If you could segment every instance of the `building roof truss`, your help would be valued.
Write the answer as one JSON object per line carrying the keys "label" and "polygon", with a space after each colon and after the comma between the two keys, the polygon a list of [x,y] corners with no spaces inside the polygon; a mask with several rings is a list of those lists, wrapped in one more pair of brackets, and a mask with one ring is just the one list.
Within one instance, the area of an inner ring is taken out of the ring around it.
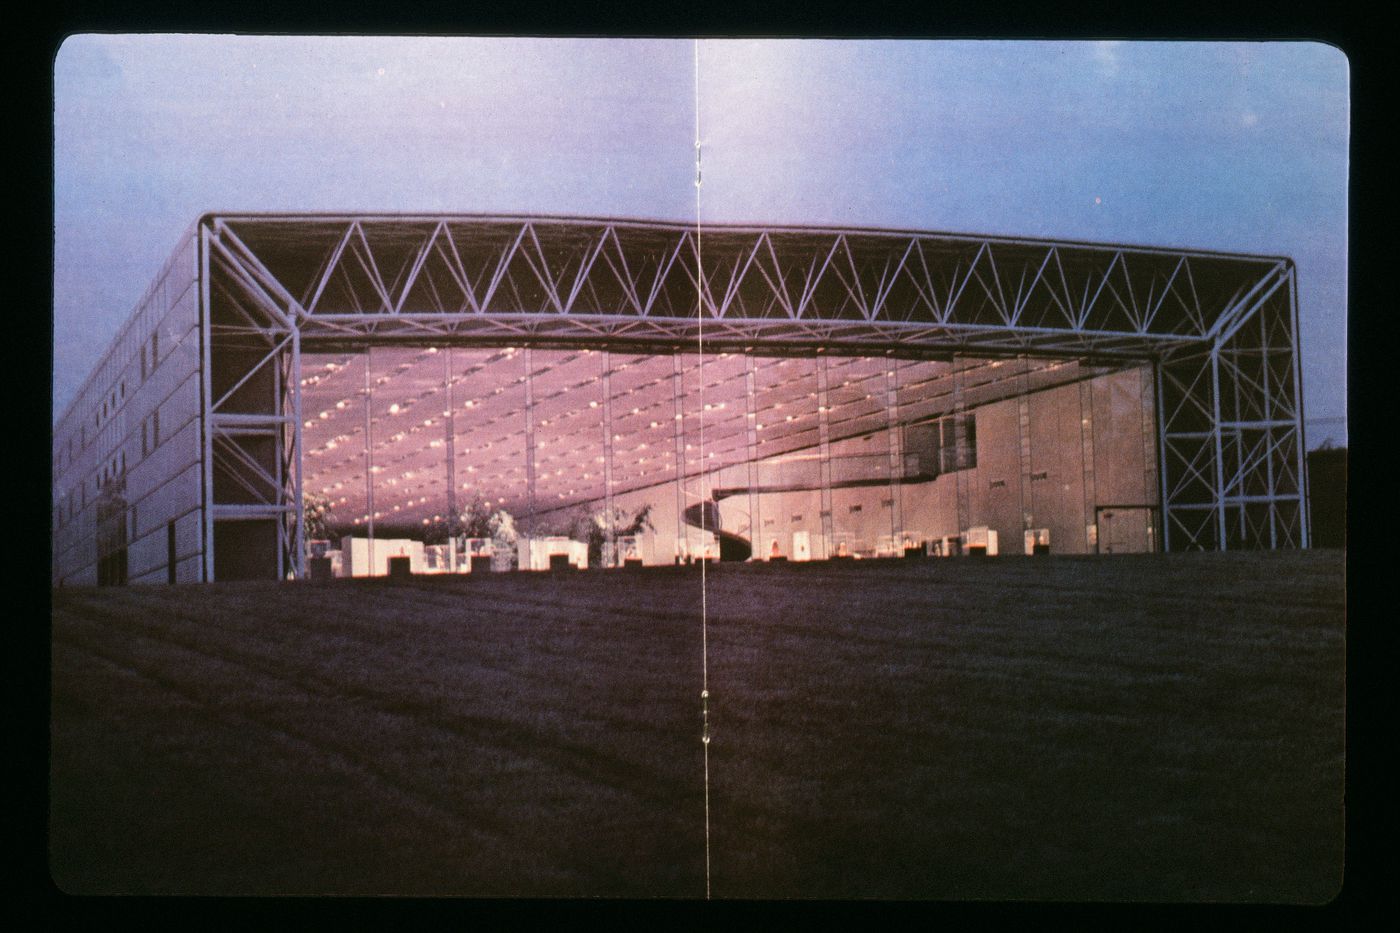
{"label": "building roof truss", "polygon": [[[923,358],[1043,356],[1085,361],[1147,361],[1156,366],[1164,547],[1246,547],[1261,541],[1306,543],[1305,480],[1297,373],[1295,272],[1290,261],[1269,257],[933,233],[822,228],[693,227],[681,224],[537,217],[219,215],[203,221],[213,294],[229,312],[209,329],[214,345],[233,347],[255,335],[264,348],[208,408],[218,463],[247,495],[262,489],[258,503],[215,502],[214,516],[278,515],[282,566],[300,572],[300,354],[384,344],[569,347],[672,353],[704,336],[706,352],[888,354]],[[253,378],[268,371],[277,387],[275,405],[258,415],[225,410]],[[277,456],[270,472],[244,443],[256,435],[272,440]]]}

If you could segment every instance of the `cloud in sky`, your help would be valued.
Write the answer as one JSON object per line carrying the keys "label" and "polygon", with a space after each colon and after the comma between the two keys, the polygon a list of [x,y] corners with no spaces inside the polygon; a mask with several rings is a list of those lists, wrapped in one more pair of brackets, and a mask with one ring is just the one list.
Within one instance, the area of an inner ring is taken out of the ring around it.
{"label": "cloud in sky", "polygon": [[1119,41],[1100,41],[1094,43],[1094,58],[1099,64],[1099,72],[1106,77],[1115,77],[1119,70],[1119,62],[1118,49],[1123,43]]}

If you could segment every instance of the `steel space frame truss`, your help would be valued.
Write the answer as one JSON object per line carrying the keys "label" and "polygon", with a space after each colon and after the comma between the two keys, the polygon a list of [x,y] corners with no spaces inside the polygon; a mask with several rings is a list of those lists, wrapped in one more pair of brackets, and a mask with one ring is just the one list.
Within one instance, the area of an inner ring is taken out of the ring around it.
{"label": "steel space frame truss", "polygon": [[1297,286],[1295,269],[1289,262],[1263,280],[1252,303],[1234,313],[1220,316],[1209,341],[1168,354],[1157,363],[1157,389],[1165,544],[1167,550],[1289,548],[1309,546],[1307,485],[1299,352],[1297,344]]}
{"label": "steel space frame truss", "polygon": [[[1306,483],[1298,364],[1296,270],[1287,258],[1123,246],[904,231],[793,227],[688,226],[674,223],[554,217],[260,214],[207,216],[200,221],[207,311],[211,262],[216,286],[235,298],[241,320],[210,333],[211,342],[254,338],[267,349],[256,366],[273,368],[276,390],[256,416],[209,409],[211,438],[227,469],[240,462],[263,497],[238,511],[279,518],[280,567],[300,575],[300,352],[357,350],[375,344],[579,347],[665,352],[700,343],[710,352],[1029,356],[1151,363],[1155,369],[1163,542],[1166,550],[1307,546]],[[258,469],[236,454],[236,438],[253,431],[275,443],[276,469]],[[213,516],[234,517],[230,504],[214,502]]]}
{"label": "steel space frame truss", "polygon": [[[295,322],[256,276],[250,275],[246,262],[207,226],[201,224],[201,322],[203,330],[203,375],[206,520],[204,530],[205,580],[215,580],[214,559],[215,521],[272,521],[276,532],[276,571],[278,578],[305,576],[301,471],[300,334]],[[223,354],[239,354],[239,363],[214,370]],[[222,314],[214,313],[216,297]]]}

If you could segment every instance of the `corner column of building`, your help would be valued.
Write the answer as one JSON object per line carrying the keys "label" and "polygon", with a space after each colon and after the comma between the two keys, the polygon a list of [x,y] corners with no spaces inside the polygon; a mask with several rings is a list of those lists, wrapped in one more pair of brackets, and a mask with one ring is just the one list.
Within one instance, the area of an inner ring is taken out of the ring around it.
{"label": "corner column of building", "polygon": [[1220,551],[1228,550],[1226,514],[1224,499],[1224,467],[1220,367],[1221,344],[1217,341],[1211,348],[1209,356],[1209,366],[1211,381],[1212,414],[1211,433],[1214,450],[1214,464],[1215,486],[1213,495],[1215,516],[1217,525],[1217,546]]}
{"label": "corner column of building", "polygon": [[[202,582],[215,581],[214,558],[214,488],[212,368],[212,313],[210,273],[210,229],[202,222],[199,229],[200,337],[200,389],[203,533],[202,554]],[[82,483],[83,506],[86,506],[86,483]]]}
{"label": "corner column of building", "polygon": [[[1270,346],[1267,315],[1262,309],[1257,314],[1260,325],[1262,396],[1266,458],[1266,480],[1269,497],[1277,497],[1274,466],[1275,456],[1273,453],[1275,424],[1273,400],[1270,382]],[[1277,517],[1278,505],[1276,501],[1271,503],[1268,512],[1270,549],[1277,549]],[[1240,511],[1243,516],[1243,506]]]}
{"label": "corner column of building", "polygon": [[292,493],[294,501],[293,520],[293,549],[294,575],[298,580],[307,577],[307,544],[305,538],[305,517],[303,475],[303,451],[302,442],[303,432],[301,387],[302,381],[300,331],[294,328],[292,332],[292,348],[290,358],[289,403],[291,419],[290,432],[292,449],[289,453],[288,460],[294,472]]}
{"label": "corner column of building", "polygon": [[1287,272],[1289,292],[1290,318],[1289,346],[1293,395],[1293,407],[1297,485],[1299,533],[1299,547],[1306,548],[1311,546],[1309,482],[1304,428],[1305,422],[1300,367],[1301,350],[1298,317],[1298,304],[1296,268],[1290,265]]}

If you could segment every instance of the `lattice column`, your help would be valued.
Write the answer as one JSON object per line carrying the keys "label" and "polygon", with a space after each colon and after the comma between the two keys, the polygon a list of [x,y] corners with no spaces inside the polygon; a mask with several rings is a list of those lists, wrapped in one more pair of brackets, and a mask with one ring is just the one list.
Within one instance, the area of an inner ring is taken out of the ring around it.
{"label": "lattice column", "polygon": [[270,523],[275,553],[268,555],[267,573],[279,579],[302,574],[304,566],[300,458],[300,335],[295,321],[296,303],[259,275],[255,264],[226,239],[223,228],[200,225],[202,381],[201,413],[204,433],[205,579],[217,577],[214,543],[218,523]]}
{"label": "lattice column", "polygon": [[281,422],[274,427],[277,480],[282,508],[278,523],[280,551],[278,577],[302,578],[305,574],[305,547],[304,540],[300,440],[302,424],[300,414],[300,353],[298,333],[293,329],[284,351],[275,362],[275,382],[278,387],[277,409]]}
{"label": "lattice column", "polygon": [[1304,427],[1305,423],[1300,367],[1301,351],[1299,342],[1298,307],[1296,269],[1290,267],[1288,274],[1289,286],[1288,297],[1289,307],[1288,326],[1290,355],[1288,372],[1283,379],[1276,383],[1277,391],[1284,391],[1282,385],[1285,379],[1292,391],[1293,437],[1293,464],[1295,485],[1298,493],[1297,529],[1296,546],[1306,548],[1311,546],[1310,515],[1310,491],[1307,471]]}
{"label": "lattice column", "polygon": [[1160,461],[1163,508],[1164,548],[1169,551],[1212,550],[1225,547],[1220,532],[1224,517],[1219,513],[1220,474],[1218,470],[1216,401],[1211,352],[1198,348],[1159,360],[1156,397],[1161,454]]}
{"label": "lattice column", "polygon": [[1216,344],[1216,375],[1222,391],[1221,435],[1220,504],[1227,516],[1225,548],[1297,547],[1305,543],[1305,474],[1300,464],[1303,446],[1300,399],[1292,376],[1297,360],[1296,309],[1293,304],[1291,268],[1256,304],[1225,327]]}
{"label": "lattice column", "polygon": [[[284,504],[288,486],[287,479],[290,472],[286,469],[287,433],[285,423],[273,427],[270,432],[273,450],[273,485]],[[279,416],[286,416],[286,380],[290,372],[285,353],[278,353],[271,361],[272,380],[275,387],[274,413]],[[275,523],[277,544],[277,579],[284,579],[289,569],[289,532],[286,510],[279,514]]]}
{"label": "lattice column", "polygon": [[1222,425],[1221,374],[1221,351],[1218,344],[1210,350],[1208,362],[1211,384],[1211,403],[1213,407],[1213,416],[1210,428],[1211,440],[1214,446],[1214,474],[1215,482],[1213,492],[1215,510],[1214,514],[1218,530],[1217,540],[1219,549],[1223,550],[1227,549],[1228,533],[1224,501],[1225,489],[1224,466],[1224,442]]}
{"label": "lattice column", "polygon": [[[1274,408],[1270,382],[1269,334],[1267,315],[1259,314],[1259,334],[1261,350],[1264,356],[1264,364],[1261,368],[1263,413],[1265,424],[1265,442],[1272,451],[1274,444]],[[1277,548],[1277,510],[1271,507],[1268,511],[1268,518],[1270,549]],[[1274,470],[1275,457],[1271,453],[1266,460],[1266,484],[1270,491],[1276,490]]]}

